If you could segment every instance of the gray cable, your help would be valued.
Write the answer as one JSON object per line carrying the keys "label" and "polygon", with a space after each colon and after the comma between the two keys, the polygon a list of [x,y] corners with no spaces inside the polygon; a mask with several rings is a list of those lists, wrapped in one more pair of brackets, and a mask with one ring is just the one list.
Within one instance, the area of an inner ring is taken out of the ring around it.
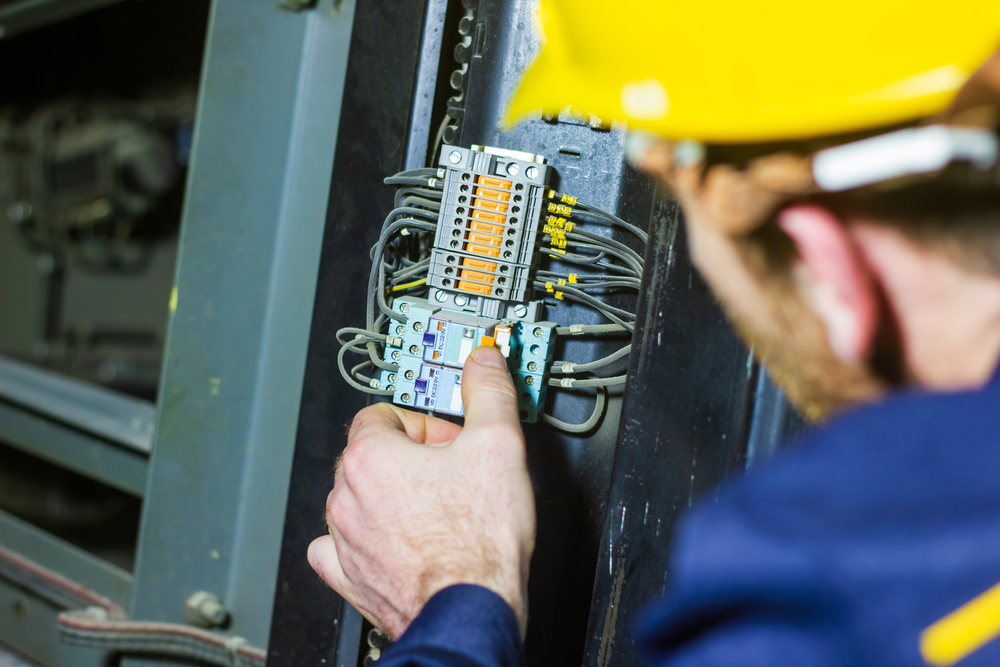
{"label": "gray cable", "polygon": [[584,324],[577,324],[564,327],[557,327],[555,331],[559,336],[588,334],[599,333],[619,333],[627,330],[617,324],[600,324],[596,325]]}
{"label": "gray cable", "polygon": [[[343,378],[353,387],[365,393],[376,395],[388,396],[392,396],[394,392],[380,389],[375,389],[370,386],[364,385],[358,382],[350,376],[344,365],[344,356],[349,351],[355,351],[355,348],[359,345],[376,342],[373,338],[361,337],[354,340],[342,346],[338,353],[337,361],[339,370]],[[364,354],[363,350],[357,353]],[[388,370],[397,370],[398,368]]]}
{"label": "gray cable", "polygon": [[642,273],[643,268],[641,264],[636,263],[634,259],[606,245],[602,244],[592,243],[580,240],[581,237],[574,232],[569,232],[567,235],[567,246],[569,247],[596,250],[606,255],[610,255],[624,262],[628,266],[622,267],[611,264],[609,268],[614,268],[622,272],[626,272],[638,278]]}
{"label": "gray cable", "polygon": [[349,340],[345,340],[343,337],[347,335],[355,336],[359,335],[372,338],[381,341],[385,341],[387,337],[386,335],[356,327],[343,327],[337,331],[335,335],[338,343],[342,345],[348,344]]}
{"label": "gray cable", "polygon": [[634,252],[629,249],[622,250],[598,236],[574,231],[566,233],[566,240],[577,247],[597,249],[617,258],[624,262],[637,276],[642,274],[643,268],[643,261]]}
{"label": "gray cable", "polygon": [[627,356],[630,354],[632,346],[630,344],[621,348],[610,355],[591,362],[576,364],[566,361],[553,361],[551,373],[566,374],[577,373],[589,371],[606,366]]}
{"label": "gray cable", "polygon": [[[607,316],[615,315],[617,316],[608,318],[620,325],[627,327],[631,331],[633,327],[620,318],[628,318],[628,322],[634,322],[635,318],[635,314],[600,301],[591,295],[575,288],[575,286],[567,284],[559,286],[559,290],[564,292],[564,297],[567,296],[575,300],[587,303]],[[536,281],[534,285],[536,289],[543,290],[547,289],[545,283]]]}
{"label": "gray cable", "polygon": [[620,386],[625,384],[627,380],[627,375],[621,375],[603,378],[574,379],[576,378],[550,378],[548,385],[566,389],[579,388],[608,387]]}
{"label": "gray cable", "polygon": [[603,415],[606,403],[606,390],[601,387],[597,387],[595,408],[591,415],[585,422],[578,424],[574,424],[563,421],[544,413],[540,415],[542,421],[547,424],[565,432],[573,434],[589,432],[597,425]]}
{"label": "gray cable", "polygon": [[648,234],[638,227],[602,210],[583,202],[578,202],[577,207],[584,210],[574,210],[570,217],[586,222],[591,222],[592,217],[624,228],[636,235],[644,244],[648,244]]}

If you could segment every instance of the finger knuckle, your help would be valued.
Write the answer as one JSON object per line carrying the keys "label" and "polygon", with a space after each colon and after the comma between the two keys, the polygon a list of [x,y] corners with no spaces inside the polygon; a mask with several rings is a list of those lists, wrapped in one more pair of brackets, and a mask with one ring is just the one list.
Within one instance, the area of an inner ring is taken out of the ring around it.
{"label": "finger knuckle", "polygon": [[353,488],[367,477],[369,468],[369,454],[367,448],[354,445],[349,445],[345,450],[341,459],[341,471],[346,484]]}

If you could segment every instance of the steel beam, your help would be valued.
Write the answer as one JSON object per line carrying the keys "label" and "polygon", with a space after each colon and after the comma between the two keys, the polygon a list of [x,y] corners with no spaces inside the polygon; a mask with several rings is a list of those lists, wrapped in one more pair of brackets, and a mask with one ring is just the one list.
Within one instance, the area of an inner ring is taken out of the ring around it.
{"label": "steel beam", "polygon": [[150,453],[156,408],[152,403],[57,374],[0,356],[0,401],[6,402],[143,454]]}
{"label": "steel beam", "polygon": [[136,496],[142,496],[145,488],[148,458],[152,437],[154,409],[151,403],[123,395],[0,357],[0,439],[16,448]]}
{"label": "steel beam", "polygon": [[133,495],[141,497],[145,489],[148,460],[147,456],[130,449],[122,447],[58,423],[25,409],[0,401],[0,439],[18,449]]}
{"label": "steel beam", "polygon": [[259,647],[267,644],[310,324],[355,2],[322,0],[315,9],[296,13],[280,10],[273,0],[215,0],[211,13],[179,249],[176,310],[171,315],[159,396],[157,429],[145,502],[131,611],[132,619],[185,622],[185,599],[199,589],[219,595],[232,613],[230,632]]}

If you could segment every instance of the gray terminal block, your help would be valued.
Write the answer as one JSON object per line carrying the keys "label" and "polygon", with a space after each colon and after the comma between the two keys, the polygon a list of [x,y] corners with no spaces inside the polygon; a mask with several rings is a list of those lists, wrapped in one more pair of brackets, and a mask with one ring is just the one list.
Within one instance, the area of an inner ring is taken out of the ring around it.
{"label": "gray terminal block", "polygon": [[538,262],[538,247],[545,195],[552,171],[540,157],[517,152],[475,146],[471,149],[453,147],[443,153],[440,164],[445,171],[442,206],[427,279],[431,286],[505,302],[523,302],[529,299],[532,287],[532,274]]}

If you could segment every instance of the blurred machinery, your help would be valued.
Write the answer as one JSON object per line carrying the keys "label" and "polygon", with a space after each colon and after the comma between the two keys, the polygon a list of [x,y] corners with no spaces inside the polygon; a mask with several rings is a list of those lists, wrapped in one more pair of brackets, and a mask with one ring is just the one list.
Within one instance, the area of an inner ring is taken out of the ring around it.
{"label": "blurred machinery", "polygon": [[0,351],[79,377],[151,398],[155,393],[167,315],[165,296],[169,290],[180,212],[181,177],[189,155],[195,96],[191,90],[139,101],[70,99],[38,106],[23,114],[13,107],[0,113],[0,216],[5,228],[0,237],[0,257],[9,263],[34,264],[37,296],[22,298],[32,278],[8,269],[0,286],[0,301],[21,326],[0,333]]}

